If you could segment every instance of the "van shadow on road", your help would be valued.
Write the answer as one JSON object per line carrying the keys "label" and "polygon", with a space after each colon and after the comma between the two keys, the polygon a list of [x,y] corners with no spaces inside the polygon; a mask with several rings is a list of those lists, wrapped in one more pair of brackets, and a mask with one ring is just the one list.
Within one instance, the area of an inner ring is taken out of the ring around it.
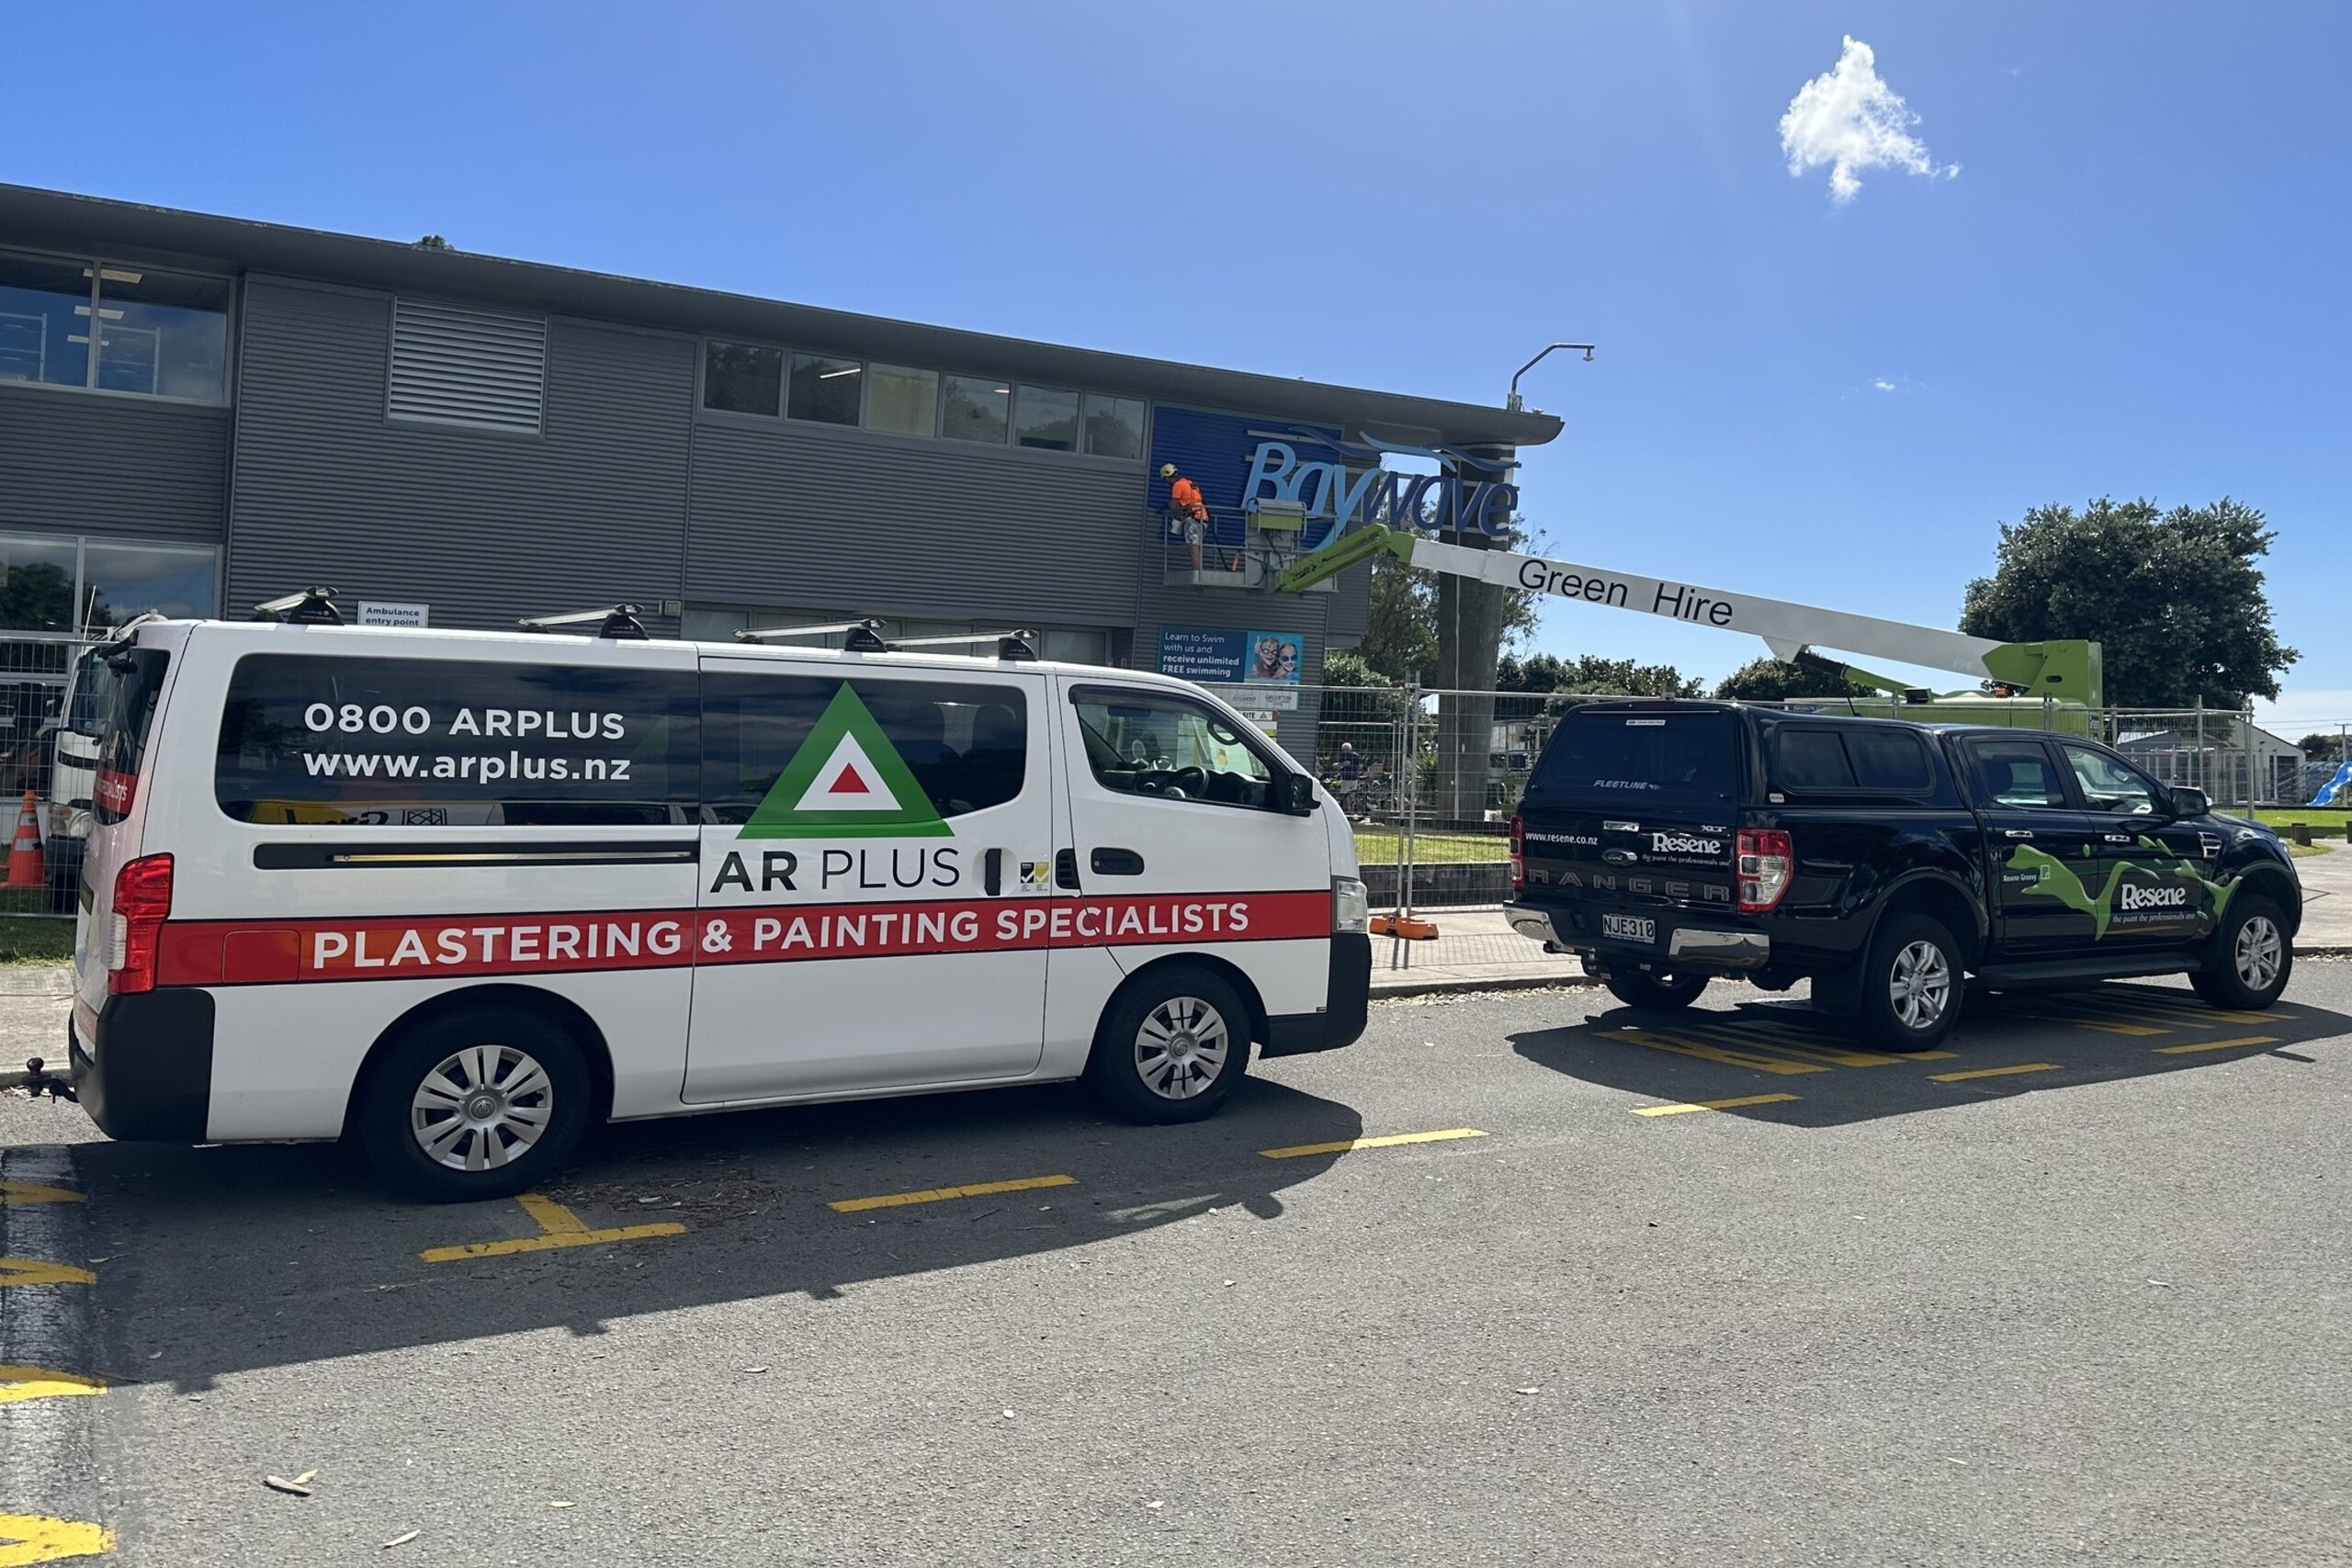
{"label": "van shadow on road", "polygon": [[[198,1390],[233,1371],[557,1326],[587,1336],[630,1315],[795,1293],[823,1303],[863,1282],[1105,1244],[1123,1235],[1236,1205],[1264,1224],[1283,1214],[1282,1193],[1331,1168],[1337,1152],[1269,1160],[1258,1151],[1359,1137],[1363,1122],[1351,1108],[1252,1077],[1216,1117],[1191,1126],[1139,1127],[1106,1120],[1070,1085],[628,1123],[604,1130],[545,1193],[594,1229],[680,1222],[684,1235],[488,1258],[425,1263],[426,1249],[536,1235],[535,1222],[514,1201],[434,1206],[401,1203],[377,1188],[354,1153],[324,1145],[198,1147],[100,1143],[74,1146],[88,1202],[104,1317],[98,1371]],[[842,1213],[835,1201],[1050,1176],[1073,1183]]]}
{"label": "van shadow on road", "polygon": [[1823,1127],[1965,1106],[1996,1098],[2205,1067],[2265,1054],[2290,1065],[2307,1060],[2296,1048],[2352,1032],[2352,1018],[2288,999],[2270,1010],[2227,1012],[2209,1008],[2184,987],[2111,984],[2083,991],[1971,994],[1960,1023],[1940,1052],[1902,1055],[1871,1051],[1804,1002],[1779,1000],[1665,1012],[1614,1008],[1571,1027],[1513,1034],[1512,1046],[1526,1060],[1576,1078],[1683,1107],[1745,1099],[1754,1102],[1719,1106],[1720,1112],[1795,1127]]}

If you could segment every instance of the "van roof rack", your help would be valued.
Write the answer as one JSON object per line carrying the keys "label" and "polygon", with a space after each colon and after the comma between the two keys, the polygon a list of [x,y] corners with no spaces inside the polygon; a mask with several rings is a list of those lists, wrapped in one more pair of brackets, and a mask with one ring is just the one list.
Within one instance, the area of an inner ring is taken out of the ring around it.
{"label": "van roof rack", "polygon": [[738,628],[733,635],[738,641],[755,643],[797,636],[813,636],[845,633],[844,647],[846,651],[867,652],[888,651],[889,646],[880,637],[881,619],[869,617],[847,621],[758,628]]}
{"label": "van roof rack", "polygon": [[918,648],[976,645],[994,641],[997,646],[997,658],[1011,661],[1036,661],[1037,656],[1034,643],[1037,635],[1034,630],[1016,629],[1001,632],[933,636],[888,640],[887,647],[893,650]]}
{"label": "van roof rack", "polygon": [[314,587],[254,605],[254,619],[300,625],[341,626],[344,618],[333,602],[337,591],[331,587]]}
{"label": "van roof rack", "polygon": [[552,631],[600,622],[595,637],[608,640],[650,640],[649,635],[638,618],[643,607],[636,604],[623,603],[606,608],[519,619],[516,624],[522,629],[532,631]]}

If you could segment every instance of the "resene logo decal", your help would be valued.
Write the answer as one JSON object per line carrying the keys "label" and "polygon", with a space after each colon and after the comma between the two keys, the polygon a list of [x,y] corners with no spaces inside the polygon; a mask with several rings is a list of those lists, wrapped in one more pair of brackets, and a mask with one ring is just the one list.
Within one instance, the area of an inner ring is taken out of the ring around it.
{"label": "resene logo decal", "polygon": [[2120,908],[2126,911],[2156,908],[2175,909],[2187,908],[2188,901],[2188,889],[2183,886],[2152,886],[2125,884],[2120,887]]}
{"label": "resene logo decal", "polygon": [[875,717],[849,683],[843,682],[807,738],[739,833],[741,838],[953,837],[953,828],[942,818]]}
{"label": "resene logo decal", "polygon": [[1723,840],[1674,832],[1654,832],[1651,836],[1652,853],[1699,854],[1712,856],[1720,855],[1724,850]]}

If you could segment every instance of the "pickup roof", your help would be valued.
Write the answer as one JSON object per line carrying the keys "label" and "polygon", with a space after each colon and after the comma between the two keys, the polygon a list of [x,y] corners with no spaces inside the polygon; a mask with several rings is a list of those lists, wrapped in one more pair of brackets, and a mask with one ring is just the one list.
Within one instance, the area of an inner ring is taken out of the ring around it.
{"label": "pickup roof", "polygon": [[2215,814],[2200,790],[2161,784],[2109,748],[2067,735],[1781,712],[1722,703],[1625,701],[1581,705],[1564,717],[1546,747],[1511,825],[1514,898],[1505,910],[1514,928],[1555,952],[1573,952],[1629,1006],[1686,1007],[1713,976],[1741,976],[1772,991],[1809,979],[1815,1002],[1884,1049],[1926,1050],[1942,1040],[1959,1018],[1967,975],[1995,989],[2182,973],[2208,1003],[2230,1009],[2267,1008],[2286,987],[2303,897],[2290,855],[2273,832],[2255,822]]}

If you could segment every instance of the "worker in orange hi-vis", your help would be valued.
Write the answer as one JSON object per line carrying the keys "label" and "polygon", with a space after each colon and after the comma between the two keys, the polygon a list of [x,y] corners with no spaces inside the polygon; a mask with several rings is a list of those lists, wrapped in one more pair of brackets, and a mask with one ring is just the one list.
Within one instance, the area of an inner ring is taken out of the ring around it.
{"label": "worker in orange hi-vis", "polygon": [[1170,508],[1173,520],[1181,525],[1183,538],[1188,545],[1192,568],[1196,571],[1202,570],[1204,548],[1210,525],[1210,514],[1202,491],[1194,482],[1180,473],[1174,463],[1162,463],[1159,475],[1170,483]]}

